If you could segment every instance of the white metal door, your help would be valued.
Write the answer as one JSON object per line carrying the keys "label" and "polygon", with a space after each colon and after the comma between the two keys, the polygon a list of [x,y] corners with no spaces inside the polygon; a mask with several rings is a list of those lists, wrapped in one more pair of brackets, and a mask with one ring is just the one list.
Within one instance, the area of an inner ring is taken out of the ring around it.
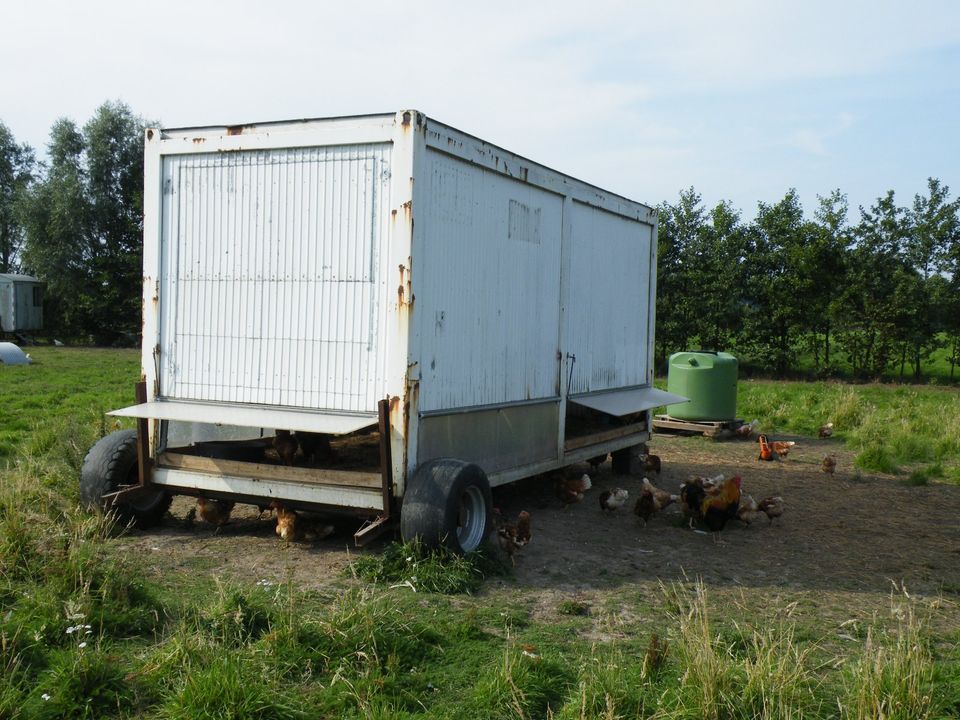
{"label": "white metal door", "polygon": [[246,403],[352,411],[374,411],[384,383],[383,325],[385,240],[388,233],[390,144],[379,144],[174,155],[163,157],[163,198],[161,232],[160,324],[160,396],[177,399]]}

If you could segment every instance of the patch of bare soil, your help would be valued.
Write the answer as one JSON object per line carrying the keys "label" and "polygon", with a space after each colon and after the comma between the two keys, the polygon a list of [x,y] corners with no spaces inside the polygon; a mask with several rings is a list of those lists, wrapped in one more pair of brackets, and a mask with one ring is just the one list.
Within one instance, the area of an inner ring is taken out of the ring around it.
{"label": "patch of bare soil", "polygon": [[[614,476],[607,461],[593,476],[594,486],[582,503],[563,509],[548,481],[532,479],[494,490],[494,502],[508,519],[524,509],[532,513],[533,541],[516,556],[515,578],[509,584],[516,588],[553,590],[565,593],[588,592],[629,584],[701,578],[709,585],[838,593],[886,593],[894,582],[920,593],[960,592],[960,487],[945,485],[910,487],[891,477],[859,474],[852,468],[852,456],[836,441],[794,437],[798,444],[783,462],[759,463],[757,443],[735,440],[725,442],[657,435],[649,446],[663,461],[662,474],[650,477],[658,487],[678,493],[681,481],[691,475],[740,474],[744,491],[758,500],[773,494],[785,498],[786,514],[769,525],[765,519],[746,527],[734,520],[719,534],[690,531],[675,505],[645,525],[631,512],[641,484],[640,477]],[[195,501],[177,497],[170,515],[159,528],[126,537],[122,542],[158,574],[177,569],[250,580],[289,580],[309,588],[341,583],[350,560],[361,552],[351,547],[356,521],[338,521],[336,534],[320,542],[284,544],[275,534],[273,520],[257,518],[257,508],[237,505],[232,522],[217,533],[199,520],[190,527],[183,520]],[[625,487],[631,496],[626,506],[609,516],[600,510],[598,495],[610,487]],[[820,472],[821,460],[827,452],[838,456],[838,468],[833,476]]]}

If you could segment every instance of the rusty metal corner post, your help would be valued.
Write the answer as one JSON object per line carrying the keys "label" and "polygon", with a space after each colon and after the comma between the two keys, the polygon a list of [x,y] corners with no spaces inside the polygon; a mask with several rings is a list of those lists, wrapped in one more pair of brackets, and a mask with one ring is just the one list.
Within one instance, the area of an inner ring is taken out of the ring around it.
{"label": "rusty metal corner post", "polygon": [[[149,420],[142,418],[137,420],[137,452],[138,480],[137,484],[128,486],[111,493],[104,494],[103,498],[113,506],[122,501],[131,501],[153,490],[152,475],[153,464],[149,449]],[[135,397],[138,404],[147,403],[147,390],[146,381],[142,380],[135,384]]]}
{"label": "rusty metal corner post", "polygon": [[386,531],[394,518],[394,508],[392,468],[391,434],[390,415],[390,402],[389,397],[378,401],[378,428],[380,436],[380,464],[381,468],[383,512],[374,520],[366,524],[354,534],[354,540],[357,547],[362,547]]}

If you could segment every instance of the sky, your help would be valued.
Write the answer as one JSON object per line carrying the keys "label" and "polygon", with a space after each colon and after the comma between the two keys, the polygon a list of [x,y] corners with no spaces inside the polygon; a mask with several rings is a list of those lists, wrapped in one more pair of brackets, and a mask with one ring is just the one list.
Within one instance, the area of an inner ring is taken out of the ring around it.
{"label": "sky", "polygon": [[955,1],[741,0],[538,2],[488,0],[483,3],[272,0],[268,2],[94,0],[72,3],[43,0],[4,0],[0,38],[0,118],[19,139],[43,151],[52,122],[64,116],[83,124],[105,100],[123,100],[140,116],[166,127],[229,124],[419,109],[429,116],[585,181],[649,204],[676,200],[679,190],[693,185],[709,206],[727,199],[750,220],[759,202],[774,203],[793,187],[811,214],[819,196],[838,188],[848,195],[852,218],[891,188],[906,206],[933,175],[960,193],[960,4]]}

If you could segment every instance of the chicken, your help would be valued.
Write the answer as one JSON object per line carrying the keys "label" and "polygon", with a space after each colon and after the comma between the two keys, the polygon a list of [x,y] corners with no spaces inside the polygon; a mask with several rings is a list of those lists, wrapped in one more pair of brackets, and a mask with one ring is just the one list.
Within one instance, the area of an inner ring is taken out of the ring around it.
{"label": "chicken", "polygon": [[297,439],[293,437],[289,430],[276,429],[276,434],[273,440],[273,446],[277,453],[280,459],[285,465],[293,466],[298,447]]}
{"label": "chicken", "polygon": [[277,522],[275,532],[281,539],[288,543],[299,540],[312,541],[321,540],[333,534],[335,530],[333,525],[312,522],[302,517],[295,511],[284,506],[274,500],[270,507],[276,512]]}
{"label": "chicken", "polygon": [[277,502],[273,502],[270,507],[275,510],[277,522],[275,530],[276,534],[283,540],[288,543],[296,539],[298,515],[294,510],[289,509]]}
{"label": "chicken", "polygon": [[643,478],[642,482],[644,489],[649,490],[653,496],[657,512],[660,511],[679,499],[679,496],[660,489],[653,485],[647,478]]}
{"label": "chicken", "polygon": [[758,506],[760,511],[767,515],[769,521],[771,524],[774,518],[782,516],[784,509],[784,502],[782,497],[778,496],[775,496],[762,499]]}
{"label": "chicken", "polygon": [[649,520],[657,511],[656,502],[652,491],[645,486],[641,490],[640,495],[635,504],[634,513],[643,520],[645,526]]}
{"label": "chicken", "polygon": [[829,422],[819,428],[818,433],[818,438],[827,438],[833,435],[833,423]]}
{"label": "chicken", "polygon": [[215,499],[210,499],[200,496],[197,500],[197,507],[200,518],[206,522],[215,525],[218,529],[229,522],[230,516],[234,506],[234,502],[230,501]]}
{"label": "chicken", "polygon": [[741,476],[734,476],[722,483],[720,490],[716,495],[708,495],[701,486],[695,483],[686,483],[681,490],[681,498],[683,502],[690,510],[692,520],[702,522],[712,531],[717,532],[723,529],[729,519],[736,517],[739,507],[741,492]]}
{"label": "chicken", "polygon": [[761,435],[757,438],[760,445],[760,453],[757,460],[768,461],[772,461],[779,458],[775,451],[773,450],[772,446],[768,443],[766,435]]}
{"label": "chicken", "polygon": [[658,456],[651,454],[647,454],[644,459],[645,471],[648,473],[655,472],[659,475],[661,471],[661,460]]}
{"label": "chicken", "polygon": [[617,487],[610,490],[606,490],[601,493],[599,498],[600,506],[603,511],[612,512],[618,509],[624,505],[629,497],[629,493],[627,490]]}
{"label": "chicken", "polygon": [[588,459],[588,463],[593,471],[596,472],[597,468],[605,462],[609,455],[605,453],[605,454],[593,457]]}
{"label": "chicken", "polygon": [[737,437],[749,439],[759,426],[759,420],[754,419],[751,423],[741,424],[734,432]]}
{"label": "chicken", "polygon": [[797,443],[794,441],[772,441],[770,444],[777,455],[782,458],[786,457],[792,448]]}
{"label": "chicken", "polygon": [[330,436],[325,434],[297,431],[295,437],[304,458],[307,462],[314,463],[323,462],[333,459],[335,456],[330,444]]}
{"label": "chicken", "polygon": [[515,552],[529,543],[531,539],[531,517],[528,511],[520,511],[516,523],[502,523],[497,520],[499,513],[494,517],[497,524],[497,537],[500,547],[511,560],[511,564],[515,564],[514,556]]}
{"label": "chicken", "polygon": [[757,502],[749,495],[742,495],[737,512],[737,516],[740,521],[749,526],[755,520],[759,518],[762,513]]}
{"label": "chicken", "polygon": [[824,457],[821,466],[821,471],[825,473],[833,474],[836,468],[837,462],[836,457],[832,455],[828,455]]}
{"label": "chicken", "polygon": [[592,486],[592,482],[588,474],[583,474],[579,479],[575,478],[565,478],[559,475],[555,481],[555,492],[557,496],[565,506],[582,501],[586,491],[590,490]]}
{"label": "chicken", "polygon": [[699,519],[699,509],[707,495],[702,482],[705,478],[695,477],[682,483],[680,494],[680,500],[679,504],[684,515],[688,520],[689,527],[693,527],[694,523]]}

